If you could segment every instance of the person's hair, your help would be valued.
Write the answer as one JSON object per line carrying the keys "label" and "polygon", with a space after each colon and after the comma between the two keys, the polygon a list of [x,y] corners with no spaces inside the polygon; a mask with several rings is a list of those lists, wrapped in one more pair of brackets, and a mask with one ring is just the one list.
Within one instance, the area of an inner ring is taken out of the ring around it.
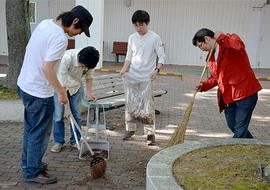
{"label": "person's hair", "polygon": [[148,13],[146,11],[142,10],[137,10],[133,15],[131,21],[132,19],[132,23],[135,24],[137,22],[145,22],[146,24],[150,21],[150,17]]}
{"label": "person's hair", "polygon": [[[62,25],[65,27],[70,27],[72,23],[75,18],[79,18],[78,17],[74,15],[71,11],[67,11],[69,12],[64,12],[57,17],[56,20],[56,21],[60,20],[62,21]],[[83,29],[83,23],[80,18],[79,20],[74,26],[75,29]]]}
{"label": "person's hair", "polygon": [[203,37],[208,36],[210,36],[208,37],[214,38],[214,33],[213,31],[206,28],[203,28],[199,30],[194,36],[192,40],[193,45],[196,46],[197,46],[197,42],[201,42],[205,43],[205,38]]}
{"label": "person's hair", "polygon": [[80,63],[85,65],[88,69],[92,69],[95,68],[99,60],[99,51],[94,48],[94,47],[89,46],[84,48],[78,53],[78,60]]}

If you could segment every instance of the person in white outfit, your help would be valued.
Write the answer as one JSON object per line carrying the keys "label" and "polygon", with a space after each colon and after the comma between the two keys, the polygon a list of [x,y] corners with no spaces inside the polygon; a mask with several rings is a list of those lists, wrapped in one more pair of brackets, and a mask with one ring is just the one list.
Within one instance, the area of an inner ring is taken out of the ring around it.
{"label": "person in white outfit", "polygon": [[[152,97],[152,107],[154,111],[154,81],[163,65],[166,61],[166,57],[161,39],[156,33],[152,31],[148,28],[150,21],[150,16],[146,11],[142,10],[137,10],[132,17],[132,22],[136,30],[136,32],[129,37],[128,42],[128,48],[126,58],[122,69],[119,76],[120,77],[124,76],[128,68],[129,68],[128,76],[132,78],[139,79],[149,78],[153,81],[151,83]],[[147,128],[147,145],[155,145],[155,125],[148,126],[144,126]],[[136,124],[131,124],[126,121],[126,132],[122,140],[127,140],[135,135],[136,128]],[[158,64],[155,62],[158,56]]]}

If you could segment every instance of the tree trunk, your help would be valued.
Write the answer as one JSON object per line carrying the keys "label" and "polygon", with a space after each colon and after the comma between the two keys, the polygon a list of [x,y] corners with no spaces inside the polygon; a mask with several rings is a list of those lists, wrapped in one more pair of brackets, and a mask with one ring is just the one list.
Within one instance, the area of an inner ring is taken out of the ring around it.
{"label": "tree trunk", "polygon": [[27,44],[31,34],[28,9],[29,5],[29,0],[6,0],[6,19],[8,44],[9,66],[8,72],[6,77],[3,82],[3,86],[12,89],[17,89],[17,79],[20,73],[21,68],[23,61],[25,52],[25,48]]}

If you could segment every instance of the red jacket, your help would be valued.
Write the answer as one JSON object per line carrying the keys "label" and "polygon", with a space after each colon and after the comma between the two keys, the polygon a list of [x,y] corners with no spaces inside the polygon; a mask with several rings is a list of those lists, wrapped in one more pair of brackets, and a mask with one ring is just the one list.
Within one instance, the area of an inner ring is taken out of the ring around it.
{"label": "red jacket", "polygon": [[218,66],[215,61],[214,51],[211,57],[209,63],[209,67],[211,71],[211,76],[207,80],[203,82],[202,91],[206,91],[218,85],[218,102],[220,110],[220,114],[224,108],[224,104],[227,104],[244,99],[254,94],[263,88],[261,86],[256,78],[254,73],[250,65],[249,59],[247,54],[245,50],[245,46],[243,42],[238,35],[234,34],[222,34],[218,37],[217,42],[219,45],[219,51],[217,60]]}

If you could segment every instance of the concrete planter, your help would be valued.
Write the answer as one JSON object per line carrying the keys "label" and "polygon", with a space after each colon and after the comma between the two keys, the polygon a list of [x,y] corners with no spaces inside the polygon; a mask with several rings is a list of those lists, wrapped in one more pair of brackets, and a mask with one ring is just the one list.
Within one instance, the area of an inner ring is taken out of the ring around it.
{"label": "concrete planter", "polygon": [[173,146],[163,150],[153,156],[148,163],[146,173],[146,190],[184,190],[177,182],[174,177],[172,173],[172,168],[173,164],[177,158],[186,153],[202,148],[217,146],[222,145],[246,144],[251,145],[270,145],[270,141],[261,139],[244,139],[222,138],[215,138],[213,139],[197,141],[194,141]]}

